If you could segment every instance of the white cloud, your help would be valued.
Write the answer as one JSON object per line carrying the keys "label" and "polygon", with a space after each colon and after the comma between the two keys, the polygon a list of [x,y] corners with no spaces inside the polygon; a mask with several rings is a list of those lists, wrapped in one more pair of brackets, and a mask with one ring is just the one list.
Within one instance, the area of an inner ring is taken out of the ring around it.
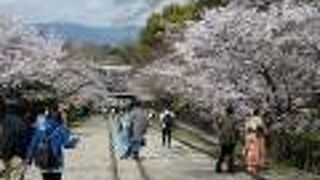
{"label": "white cloud", "polygon": [[160,7],[171,2],[185,2],[190,0],[0,0],[0,12],[17,14],[29,22],[49,22],[64,21],[83,24],[93,26],[139,25],[143,25],[146,18],[149,15]]}
{"label": "white cloud", "polygon": [[103,2],[99,0],[91,0],[86,2],[85,1],[85,6],[87,9],[94,10],[101,8],[103,6]]}
{"label": "white cloud", "polygon": [[2,4],[7,4],[17,2],[19,0],[1,0],[0,2],[0,6]]}

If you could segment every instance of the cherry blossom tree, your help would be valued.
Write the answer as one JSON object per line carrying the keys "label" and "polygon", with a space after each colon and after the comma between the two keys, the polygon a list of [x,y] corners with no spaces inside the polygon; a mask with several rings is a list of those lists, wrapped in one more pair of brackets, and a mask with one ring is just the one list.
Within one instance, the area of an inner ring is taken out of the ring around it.
{"label": "cherry blossom tree", "polygon": [[[54,97],[64,99],[73,96],[80,96],[95,103],[104,100],[109,93],[116,91],[125,91],[125,87],[128,75],[129,69],[124,68],[98,64],[87,59],[76,59],[70,56],[64,48],[64,41],[55,35],[48,34],[44,34],[37,28],[33,26],[24,24],[20,19],[4,14],[0,16],[0,81],[1,85],[14,86],[26,83],[36,86],[37,84],[46,85],[40,87],[51,87],[54,91]],[[47,89],[40,91],[35,87],[35,94],[39,95]]]}
{"label": "cherry blossom tree", "polygon": [[257,105],[265,110],[269,110],[278,115],[292,110],[294,103],[300,98],[320,91],[320,14],[318,8],[313,5],[299,1],[291,0],[268,1],[234,0],[227,6],[204,11],[202,20],[195,22],[189,22],[188,28],[179,37],[168,35],[173,44],[174,52],[146,67],[140,70],[135,79],[136,83],[147,84],[155,88],[183,96],[203,106],[209,107],[213,111],[220,111],[225,103],[234,103],[242,113]]}
{"label": "cherry blossom tree", "polygon": [[0,79],[2,83],[19,80],[20,79],[28,79],[37,76],[47,75],[59,69],[59,62],[66,54],[62,47],[64,42],[57,38],[49,35],[44,35],[34,27],[24,24],[17,18],[4,14],[0,16]]}

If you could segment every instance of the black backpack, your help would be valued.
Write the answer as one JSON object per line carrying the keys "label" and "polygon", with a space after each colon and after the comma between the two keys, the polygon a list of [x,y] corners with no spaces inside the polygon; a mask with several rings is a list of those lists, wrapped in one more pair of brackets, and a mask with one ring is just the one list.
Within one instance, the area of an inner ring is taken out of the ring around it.
{"label": "black backpack", "polygon": [[173,125],[173,119],[172,114],[168,113],[164,116],[163,121],[163,123],[165,128],[171,128]]}
{"label": "black backpack", "polygon": [[54,166],[58,160],[58,158],[53,149],[52,150],[51,141],[52,139],[54,134],[58,128],[57,128],[50,133],[46,132],[45,133],[44,137],[42,138],[37,147],[37,152],[35,158],[35,165],[43,169],[49,168]]}

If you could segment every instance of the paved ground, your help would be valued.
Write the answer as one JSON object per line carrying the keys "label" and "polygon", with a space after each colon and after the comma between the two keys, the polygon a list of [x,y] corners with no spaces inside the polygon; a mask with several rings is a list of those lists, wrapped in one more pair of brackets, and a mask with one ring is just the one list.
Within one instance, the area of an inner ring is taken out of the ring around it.
{"label": "paved ground", "polygon": [[[142,153],[142,158],[139,162],[131,160],[118,160],[114,157],[111,146],[110,133],[107,128],[110,124],[101,117],[96,117],[89,121],[81,128],[75,130],[81,137],[82,140],[77,149],[67,151],[66,156],[66,172],[64,176],[64,180],[213,180],[250,180],[251,178],[242,173],[231,175],[224,174],[220,175],[214,173],[214,160],[205,155],[194,150],[176,141],[173,142],[173,149],[162,148],[159,141],[161,135],[157,132],[152,130],[148,132],[147,141],[147,146]],[[299,179],[304,180],[313,179],[297,176],[285,176],[281,177],[276,174],[272,174],[268,179],[273,180],[291,180]],[[40,180],[38,171],[34,169],[29,171],[27,178],[29,180]]]}
{"label": "paved ground", "polygon": [[[66,151],[66,156],[65,154],[66,161],[65,165],[66,169],[64,177],[65,180],[111,180],[111,174],[109,171],[110,161],[108,156],[109,152],[107,135],[106,125],[106,121],[100,118],[94,118],[89,121],[81,128],[75,129],[74,132],[80,136],[81,140],[76,149]],[[28,180],[40,180],[38,170],[32,169],[28,176]]]}

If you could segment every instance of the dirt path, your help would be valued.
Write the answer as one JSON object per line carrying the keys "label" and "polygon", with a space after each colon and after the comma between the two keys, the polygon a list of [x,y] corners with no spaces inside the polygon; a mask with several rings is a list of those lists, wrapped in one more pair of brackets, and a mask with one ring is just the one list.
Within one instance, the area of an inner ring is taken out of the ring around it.
{"label": "dirt path", "polygon": [[[112,149],[110,138],[112,139],[109,129],[110,125],[102,116],[92,118],[90,121],[85,123],[83,127],[74,130],[81,138],[81,142],[77,148],[73,150],[68,150],[66,154],[66,171],[64,177],[65,180],[213,180],[250,180],[250,177],[243,173],[238,173],[233,175],[223,174],[216,174],[214,171],[214,161],[209,157],[182,144],[177,141],[173,141],[173,147],[169,149],[162,147],[160,141],[160,133],[153,130],[149,130],[147,137],[147,145],[143,150],[141,154],[141,161],[127,160],[117,160],[114,156]],[[268,179],[273,180],[290,180],[293,178],[299,180],[311,180],[312,178],[301,177],[297,176],[285,176],[281,177],[276,174],[271,174]],[[37,169],[33,169],[28,172],[27,180],[41,180]]]}

